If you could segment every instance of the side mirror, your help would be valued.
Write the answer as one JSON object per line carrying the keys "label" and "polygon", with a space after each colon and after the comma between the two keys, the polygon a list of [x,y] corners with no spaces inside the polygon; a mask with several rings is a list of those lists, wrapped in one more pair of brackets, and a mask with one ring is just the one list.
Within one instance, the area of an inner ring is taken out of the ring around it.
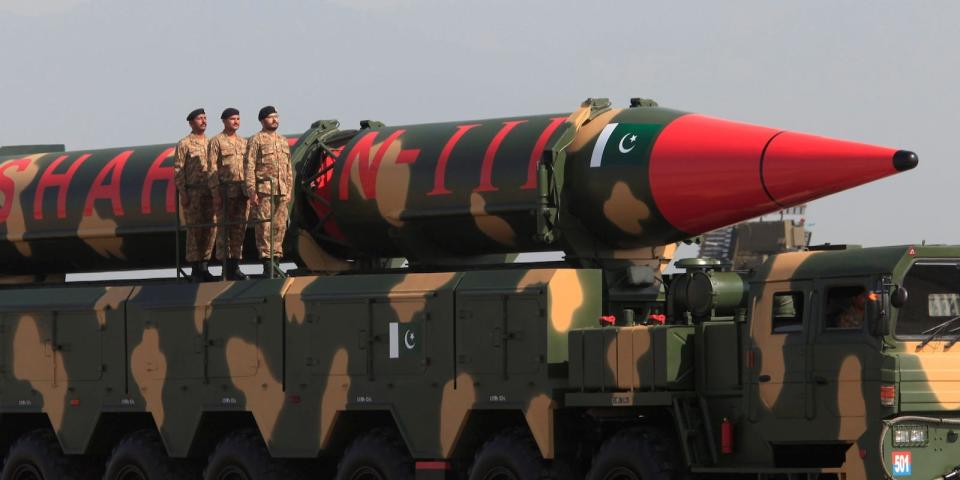
{"label": "side mirror", "polygon": [[865,308],[870,333],[875,336],[885,336],[890,334],[890,318],[891,294],[889,289],[884,285],[879,292],[869,292]]}
{"label": "side mirror", "polygon": [[900,286],[894,286],[893,290],[890,296],[890,303],[893,307],[898,308],[902,308],[906,303],[908,299],[908,291],[904,287]]}

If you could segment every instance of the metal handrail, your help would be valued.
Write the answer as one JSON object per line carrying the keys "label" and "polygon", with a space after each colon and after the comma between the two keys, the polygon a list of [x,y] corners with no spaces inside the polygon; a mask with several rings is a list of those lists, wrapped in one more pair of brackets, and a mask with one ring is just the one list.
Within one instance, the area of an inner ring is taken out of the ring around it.
{"label": "metal handrail", "polygon": [[[180,221],[181,215],[181,191],[176,188],[175,201],[176,206],[175,229],[176,279],[186,278],[187,274],[183,269],[183,262],[180,250],[179,240],[181,235],[181,231],[185,232],[192,228],[205,228],[216,227],[218,239],[226,246],[226,238],[220,236],[226,234],[224,227],[228,226],[245,225],[244,232],[252,225],[269,223],[270,258],[272,263],[274,256],[274,231],[273,218],[276,213],[277,204],[276,185],[274,180],[271,184],[271,193],[270,198],[272,215],[266,220],[253,219],[248,215],[246,221],[225,221],[225,214],[227,198],[227,192],[221,191],[221,201],[216,222],[196,223],[185,223]],[[265,272],[269,278],[275,278],[275,272],[285,277],[282,272],[277,272],[272,267],[269,272]],[[244,197],[249,203],[250,197]]]}

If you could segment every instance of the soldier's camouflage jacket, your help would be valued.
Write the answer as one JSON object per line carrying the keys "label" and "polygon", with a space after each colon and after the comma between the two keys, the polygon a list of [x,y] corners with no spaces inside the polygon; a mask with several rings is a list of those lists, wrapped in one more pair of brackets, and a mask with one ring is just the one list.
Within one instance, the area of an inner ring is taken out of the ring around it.
{"label": "soldier's camouflage jacket", "polygon": [[[210,177],[209,185],[215,197],[221,195],[220,186],[226,184],[242,185],[245,179],[246,168],[244,164],[247,145],[247,140],[238,135],[229,136],[221,132],[210,140],[208,150],[208,160],[216,173]],[[237,196],[244,190],[238,189],[232,189],[228,191],[228,196]]]}
{"label": "soldier's camouflage jacket", "polygon": [[205,135],[197,136],[191,133],[178,141],[176,148],[176,156],[174,166],[174,179],[178,191],[186,193],[188,187],[208,187],[212,170],[208,162],[208,141]]}
{"label": "soldier's camouflage jacket", "polygon": [[247,160],[246,189],[248,193],[257,192],[261,194],[289,196],[293,180],[290,159],[290,148],[287,138],[275,132],[268,132],[262,131],[255,134],[249,139],[247,151]]}

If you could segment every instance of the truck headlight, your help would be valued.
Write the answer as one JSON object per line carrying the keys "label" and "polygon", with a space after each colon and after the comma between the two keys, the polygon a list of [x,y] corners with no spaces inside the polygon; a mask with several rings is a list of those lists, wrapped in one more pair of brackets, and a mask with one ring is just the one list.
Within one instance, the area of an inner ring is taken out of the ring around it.
{"label": "truck headlight", "polygon": [[893,446],[898,447],[925,446],[928,441],[928,430],[926,426],[920,425],[898,425],[894,427],[893,436]]}

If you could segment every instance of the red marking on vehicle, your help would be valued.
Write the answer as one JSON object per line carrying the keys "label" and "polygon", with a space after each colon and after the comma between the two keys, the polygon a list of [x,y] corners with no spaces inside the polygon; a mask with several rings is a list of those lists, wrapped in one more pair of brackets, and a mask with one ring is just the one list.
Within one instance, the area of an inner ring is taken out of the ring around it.
{"label": "red marking on vehicle", "polygon": [[896,402],[896,389],[895,385],[880,385],[880,401],[881,405],[888,407],[895,406]]}
{"label": "red marking on vehicle", "polygon": [[444,461],[417,461],[415,464],[415,469],[418,470],[443,471],[447,471],[452,469],[450,462]]}
{"label": "red marking on vehicle", "polygon": [[383,158],[392,143],[406,131],[401,129],[393,132],[381,143],[371,162],[370,153],[379,132],[370,132],[363,136],[346,155],[345,163],[340,177],[339,200],[345,200],[349,199],[349,186],[348,181],[352,173],[353,167],[356,163],[363,196],[367,200],[376,198],[376,181]]}
{"label": "red marking on vehicle", "polygon": [[393,132],[386,138],[379,148],[374,158],[373,164],[371,167],[372,172],[366,177],[361,177],[363,187],[368,198],[372,199],[376,198],[376,182],[383,159],[393,142],[406,131],[401,129]]}
{"label": "red marking on vehicle", "polygon": [[66,218],[66,202],[69,185],[78,168],[92,155],[84,154],[79,157],[70,165],[65,173],[54,173],[55,169],[69,157],[65,155],[60,156],[51,163],[45,170],[41,177],[35,194],[34,205],[34,218],[39,220],[43,218],[43,212],[42,205],[44,192],[50,188],[57,188],[57,218],[60,219]]}
{"label": "red marking on vehicle", "polygon": [[[98,199],[110,199],[112,208],[113,216],[124,216],[120,189],[122,172],[126,162],[133,153],[133,150],[128,150],[119,154],[115,157],[99,172],[92,185],[88,193],[85,204],[83,215],[88,216],[92,215],[94,201]],[[108,174],[112,177],[109,185],[103,185]]]}
{"label": "red marking on vehicle", "polygon": [[399,152],[396,162],[398,164],[411,164],[415,163],[418,158],[421,151],[420,149],[404,149]]}
{"label": "red marking on vehicle", "polygon": [[765,145],[778,131],[773,129],[718,119],[696,114],[687,114],[676,119],[665,126],[657,138],[650,155],[649,182],[654,201],[666,220],[675,228],[686,233],[702,233],[774,210],[778,207],[767,194],[761,181],[760,161]]}
{"label": "red marking on vehicle", "polygon": [[301,402],[301,396],[298,394],[293,394],[288,396],[288,403],[293,404],[300,404]]}
{"label": "red marking on vehicle", "polygon": [[893,163],[893,156],[898,150],[886,147],[882,147],[794,132],[783,132],[771,140],[765,151],[762,163],[762,174],[764,183],[772,198],[781,205],[787,206],[809,201],[830,194],[898,173]]}
{"label": "red marking on vehicle", "polygon": [[895,477],[908,476],[912,476],[912,452],[908,451],[891,451],[891,462],[892,472]]}
{"label": "red marking on vehicle", "polygon": [[0,222],[5,222],[8,218],[12,208],[15,194],[16,194],[16,182],[5,174],[8,169],[16,167],[16,172],[21,172],[28,168],[31,162],[29,158],[22,158],[7,161],[0,165],[0,191],[3,197],[3,202],[0,206]]}
{"label": "red marking on vehicle", "polygon": [[616,317],[613,315],[608,315],[604,316],[600,316],[599,319],[599,324],[602,326],[610,326],[615,325],[616,321]]}
{"label": "red marking on vehicle", "polygon": [[457,127],[457,131],[452,135],[443,148],[439,157],[435,171],[434,184],[434,189],[427,193],[428,196],[452,194],[445,186],[445,177],[446,167],[453,150],[456,145],[465,134],[471,129],[480,126],[480,124],[471,124],[469,125],[461,125]]}
{"label": "red marking on vehicle", "polygon": [[145,178],[141,196],[141,212],[144,214],[150,214],[152,210],[151,205],[151,196],[153,184],[157,182],[163,181],[167,182],[165,207],[167,213],[176,213],[175,195],[174,170],[172,166],[163,166],[162,163],[173,156],[174,148],[171,147],[164,150],[152,163]]}
{"label": "red marking on vehicle", "polygon": [[80,400],[78,399],[71,399],[70,401],[70,405],[75,407],[80,405]]}
{"label": "red marking on vehicle", "polygon": [[648,314],[648,319],[654,322],[661,324],[661,325],[665,323],[666,319],[666,315],[664,314],[650,314],[649,316]]}
{"label": "red marking on vehicle", "polygon": [[537,166],[544,152],[547,142],[559,126],[564,123],[567,117],[557,117],[551,119],[551,123],[543,130],[536,143],[531,154],[528,166],[528,177],[526,183],[520,189],[532,189],[536,187],[537,183]]}
{"label": "red marking on vehicle", "polygon": [[474,189],[475,192],[481,192],[496,191],[499,189],[492,185],[492,170],[496,154],[505,138],[513,128],[520,124],[528,122],[526,120],[521,120],[517,121],[510,121],[504,122],[502,127],[489,144],[482,161],[479,186]]}
{"label": "red marking on vehicle", "polygon": [[[323,160],[320,169],[327,169],[324,173],[318,176],[315,182],[317,189],[325,192],[325,187],[332,182],[333,174],[333,170],[332,165],[335,164],[335,157],[327,155],[323,157]],[[340,147],[332,150],[335,156],[338,156],[344,147]],[[329,194],[323,196],[327,199],[330,199]]]}
{"label": "red marking on vehicle", "polygon": [[911,246],[910,248],[909,246],[908,253],[907,251],[908,256],[915,257],[917,254],[915,247]]}
{"label": "red marking on vehicle", "polygon": [[287,138],[288,143],[288,147],[289,146],[293,147],[291,146],[295,145],[298,140],[298,138],[297,137]]}
{"label": "red marking on vehicle", "polygon": [[331,201],[333,197],[335,184],[333,180],[334,172],[333,166],[341,154],[344,148],[342,146],[331,150],[333,155],[324,155],[320,169],[326,169],[325,172],[317,177],[313,184],[316,194],[324,200],[313,198],[309,198],[309,202],[314,211],[323,222],[323,229],[329,235],[340,240],[346,240],[346,239],[332,215]]}
{"label": "red marking on vehicle", "polygon": [[721,453],[726,454],[731,454],[734,452],[733,441],[733,422],[727,418],[723,418],[721,424]]}

